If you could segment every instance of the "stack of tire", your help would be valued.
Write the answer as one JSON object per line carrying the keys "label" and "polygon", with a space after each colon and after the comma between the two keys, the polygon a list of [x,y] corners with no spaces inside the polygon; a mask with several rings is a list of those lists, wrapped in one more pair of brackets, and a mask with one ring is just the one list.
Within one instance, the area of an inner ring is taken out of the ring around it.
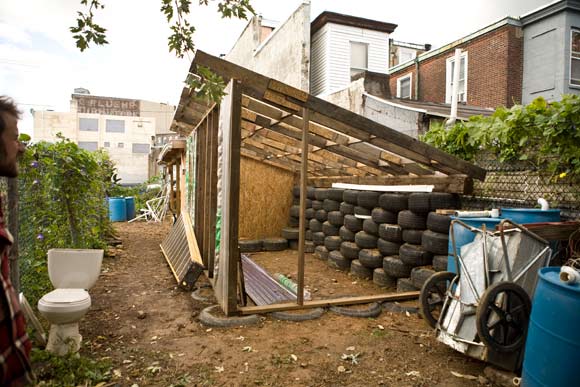
{"label": "stack of tire", "polygon": [[[360,249],[355,245],[355,234],[359,229],[358,220],[354,216],[359,191],[347,190],[340,190],[341,196],[338,195],[339,191],[333,188],[333,201],[339,199],[338,206],[338,211],[332,211],[329,213],[328,222],[336,228],[331,231],[336,232],[337,237],[332,238],[328,238],[328,243],[324,245],[328,251],[328,264],[333,268],[344,271],[348,271],[351,267],[351,261],[358,259],[358,253]],[[350,219],[356,219],[355,223]],[[336,203],[333,204],[336,209]]]}
{"label": "stack of tire", "polygon": [[333,264],[335,257],[340,254],[339,250],[342,240],[339,234],[339,230],[343,223],[343,215],[340,211],[340,206],[344,190],[335,188],[316,188],[314,194],[313,207],[317,208],[314,218],[310,220],[310,227],[312,231],[313,241],[315,245],[315,256],[327,262],[330,266],[341,269]]}
{"label": "stack of tire", "polygon": [[[282,229],[282,237],[287,239],[289,247],[294,250],[298,250],[299,229],[300,207],[300,186],[294,186],[292,191],[293,199],[293,204],[290,209],[290,218],[288,227]],[[313,201],[315,189],[314,187],[307,187],[307,192],[305,216],[306,220],[305,243],[305,252],[310,253],[314,252],[314,245],[312,235],[312,230],[309,229],[309,221],[314,218],[315,212],[313,208]]]}

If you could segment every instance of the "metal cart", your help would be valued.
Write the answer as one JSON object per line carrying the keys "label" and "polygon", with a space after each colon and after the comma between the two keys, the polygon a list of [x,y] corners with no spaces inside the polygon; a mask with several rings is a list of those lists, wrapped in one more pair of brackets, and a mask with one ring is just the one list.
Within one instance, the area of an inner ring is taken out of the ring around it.
{"label": "metal cart", "polygon": [[[507,219],[500,222],[497,231],[486,230],[485,225],[480,229],[470,226],[459,220],[452,220],[450,231],[450,237],[455,263],[458,273],[445,272],[435,273],[423,286],[420,297],[421,311],[426,321],[435,328],[437,340],[471,357],[482,360],[511,371],[518,369],[521,365],[531,306],[531,300],[538,277],[538,270],[548,264],[551,254],[549,242],[531,232],[524,227]],[[473,242],[464,245],[457,249],[454,231],[456,227],[464,228],[476,234]]]}

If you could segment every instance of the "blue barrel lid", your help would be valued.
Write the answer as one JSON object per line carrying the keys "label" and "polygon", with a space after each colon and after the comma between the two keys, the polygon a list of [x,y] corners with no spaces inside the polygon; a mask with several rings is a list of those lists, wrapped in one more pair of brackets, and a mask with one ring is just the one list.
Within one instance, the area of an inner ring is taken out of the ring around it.
{"label": "blue barrel lid", "polygon": [[543,210],[539,208],[501,208],[502,216],[504,212],[513,213],[543,213],[547,214],[550,213],[555,213],[559,214],[560,213],[560,209],[551,209]]}
{"label": "blue barrel lid", "polygon": [[549,283],[559,287],[561,287],[567,290],[574,291],[580,295],[580,284],[576,283],[571,285],[565,283],[561,281],[559,276],[561,267],[545,267],[540,269],[539,274],[541,278]]}

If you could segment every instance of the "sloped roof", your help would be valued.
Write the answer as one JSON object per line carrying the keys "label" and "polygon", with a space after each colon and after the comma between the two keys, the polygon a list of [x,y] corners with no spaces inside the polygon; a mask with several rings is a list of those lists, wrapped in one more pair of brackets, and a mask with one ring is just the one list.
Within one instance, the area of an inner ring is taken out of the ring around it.
{"label": "sloped roof", "polygon": [[[228,82],[231,78],[240,81],[242,90],[241,113],[242,155],[295,172],[300,171],[301,148],[304,123],[304,111],[308,109],[308,173],[311,183],[326,183],[334,181],[368,184],[387,184],[383,181],[396,181],[402,184],[434,184],[443,190],[458,192],[469,190],[467,180],[471,178],[484,179],[487,171],[404,134],[295,88],[227,61],[198,50],[190,69],[190,73],[195,73],[198,65],[209,68]],[[198,102],[187,87],[183,92],[171,129],[187,136],[195,128],[210,109],[210,104]]]}

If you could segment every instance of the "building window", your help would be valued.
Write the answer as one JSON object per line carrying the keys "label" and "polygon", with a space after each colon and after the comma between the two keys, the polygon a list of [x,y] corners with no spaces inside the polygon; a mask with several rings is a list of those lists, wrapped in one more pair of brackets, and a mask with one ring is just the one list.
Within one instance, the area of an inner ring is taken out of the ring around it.
{"label": "building window", "polygon": [[79,130],[82,131],[98,131],[98,119],[94,118],[79,118]]}
{"label": "building window", "polygon": [[110,146],[110,142],[104,142],[104,146],[105,148],[109,148]]}
{"label": "building window", "polygon": [[407,99],[411,99],[412,74],[412,73],[405,76],[401,77],[397,79],[397,98]]}
{"label": "building window", "polygon": [[576,30],[571,30],[571,47],[570,80],[570,84],[576,86],[580,86],[580,31]]}
{"label": "building window", "polygon": [[124,148],[124,143],[120,142],[117,144],[118,149],[119,148]]}
{"label": "building window", "polygon": [[[467,81],[468,59],[467,52],[461,54],[460,59],[458,94],[458,102],[467,102]],[[454,55],[453,57],[448,58],[446,62],[446,103],[451,103],[451,98],[453,86],[453,75],[456,68],[455,59]]]}
{"label": "building window", "polygon": [[417,54],[415,50],[403,47],[400,47],[398,51],[399,51],[399,64],[407,62],[411,60],[415,59],[416,55]]}
{"label": "building window", "polygon": [[364,43],[356,42],[350,42],[350,75],[351,77],[368,69],[368,44]]}
{"label": "building window", "polygon": [[148,154],[150,150],[150,145],[148,144],[143,144],[136,143],[132,144],[132,152],[135,153],[141,153]]}
{"label": "building window", "polygon": [[124,133],[125,131],[125,121],[123,120],[117,120],[107,119],[106,122],[106,132]]}
{"label": "building window", "polygon": [[98,148],[98,143],[96,142],[79,141],[78,144],[79,148],[89,151],[96,151]]}

